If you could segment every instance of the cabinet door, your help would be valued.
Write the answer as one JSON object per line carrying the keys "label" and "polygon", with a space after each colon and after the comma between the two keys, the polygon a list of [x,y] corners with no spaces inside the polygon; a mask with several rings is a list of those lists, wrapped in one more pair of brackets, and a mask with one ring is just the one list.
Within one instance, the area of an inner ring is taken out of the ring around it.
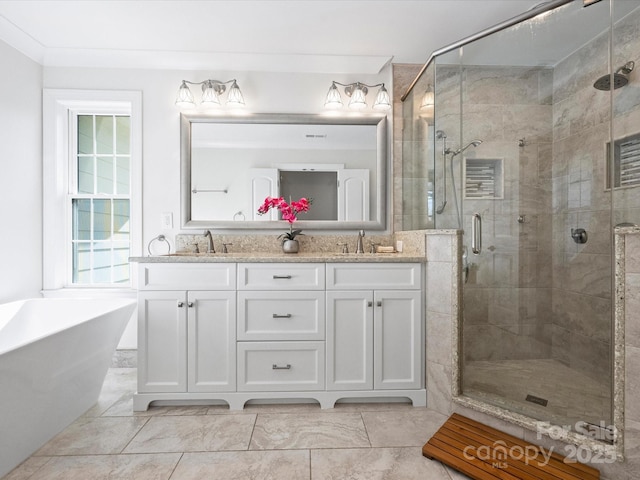
{"label": "cabinet door", "polygon": [[327,390],[369,390],[373,388],[373,296],[372,292],[341,291],[327,292],[327,335],[326,339],[327,361]]}
{"label": "cabinet door", "polygon": [[186,353],[187,339],[187,306],[186,291],[138,291],[138,392],[185,392],[187,383],[187,357]]}
{"label": "cabinet door", "polygon": [[421,292],[416,290],[410,291],[374,291],[375,308],[374,323],[374,389],[416,389],[422,386],[422,347],[421,300]]}
{"label": "cabinet door", "polygon": [[236,307],[235,292],[215,291],[188,292],[188,391],[193,392],[235,391],[236,383]]}

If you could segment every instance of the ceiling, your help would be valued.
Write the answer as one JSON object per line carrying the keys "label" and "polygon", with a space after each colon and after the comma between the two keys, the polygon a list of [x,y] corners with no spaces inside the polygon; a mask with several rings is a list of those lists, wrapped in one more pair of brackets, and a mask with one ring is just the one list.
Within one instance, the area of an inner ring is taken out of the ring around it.
{"label": "ceiling", "polygon": [[539,4],[540,0],[291,0],[182,1],[178,0],[90,0],[68,1],[46,0],[0,0],[0,38],[44,66],[83,67],[185,69],[197,70],[214,68],[219,71],[248,71],[322,73],[357,73],[376,74],[390,62],[421,64],[427,60],[431,52],[517,15]]}

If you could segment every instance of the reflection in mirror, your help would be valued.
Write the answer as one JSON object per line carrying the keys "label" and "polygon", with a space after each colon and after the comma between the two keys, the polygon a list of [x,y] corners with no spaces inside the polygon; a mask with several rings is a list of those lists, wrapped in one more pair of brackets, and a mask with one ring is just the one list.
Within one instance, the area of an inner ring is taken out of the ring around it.
{"label": "reflection in mirror", "polygon": [[261,216],[256,211],[267,196],[282,196],[286,199],[305,197],[313,199],[313,207],[297,224],[304,229],[385,229],[386,135],[386,117],[339,118],[308,115],[261,115],[233,118],[182,114],[181,131],[182,222],[184,228],[282,228],[277,211]]}

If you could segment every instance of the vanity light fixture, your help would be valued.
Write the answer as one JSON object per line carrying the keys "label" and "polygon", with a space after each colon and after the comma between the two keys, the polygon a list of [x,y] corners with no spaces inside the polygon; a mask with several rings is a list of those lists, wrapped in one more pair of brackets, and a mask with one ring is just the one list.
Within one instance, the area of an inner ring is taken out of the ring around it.
{"label": "vanity light fixture", "polygon": [[216,80],[208,79],[200,82],[191,82],[183,79],[178,92],[175,103],[178,107],[193,108],[196,106],[192,92],[187,84],[196,85],[201,85],[202,93],[201,105],[205,107],[221,107],[220,97],[227,89],[226,85],[231,83],[227,96],[226,105],[230,107],[245,107],[244,99],[235,79],[224,82]]}
{"label": "vanity light fixture", "polygon": [[372,85],[368,85],[360,82],[356,82],[349,84],[344,84],[334,81],[333,82],[327,94],[325,102],[325,108],[332,109],[339,109],[344,107],[338,85],[344,87],[344,92],[350,99],[348,106],[352,109],[361,110],[367,107],[366,98],[369,88],[380,87],[373,104],[373,109],[380,110],[388,110],[391,106],[390,97],[383,83]]}
{"label": "vanity light fixture", "polygon": [[424,119],[428,121],[433,119],[434,115],[435,96],[433,88],[431,84],[429,84],[422,98],[421,103],[419,107],[419,116]]}

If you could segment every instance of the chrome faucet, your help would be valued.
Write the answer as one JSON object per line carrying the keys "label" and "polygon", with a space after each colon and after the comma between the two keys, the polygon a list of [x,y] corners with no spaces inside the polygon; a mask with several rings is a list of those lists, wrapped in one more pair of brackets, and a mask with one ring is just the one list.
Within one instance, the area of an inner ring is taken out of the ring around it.
{"label": "chrome faucet", "polygon": [[216,253],[212,237],[210,230],[206,230],[204,235],[206,239],[207,238],[208,238],[208,242],[207,253]]}
{"label": "chrome faucet", "polygon": [[365,235],[365,231],[361,229],[358,233],[356,248],[355,253],[358,254],[364,254],[363,238]]}

